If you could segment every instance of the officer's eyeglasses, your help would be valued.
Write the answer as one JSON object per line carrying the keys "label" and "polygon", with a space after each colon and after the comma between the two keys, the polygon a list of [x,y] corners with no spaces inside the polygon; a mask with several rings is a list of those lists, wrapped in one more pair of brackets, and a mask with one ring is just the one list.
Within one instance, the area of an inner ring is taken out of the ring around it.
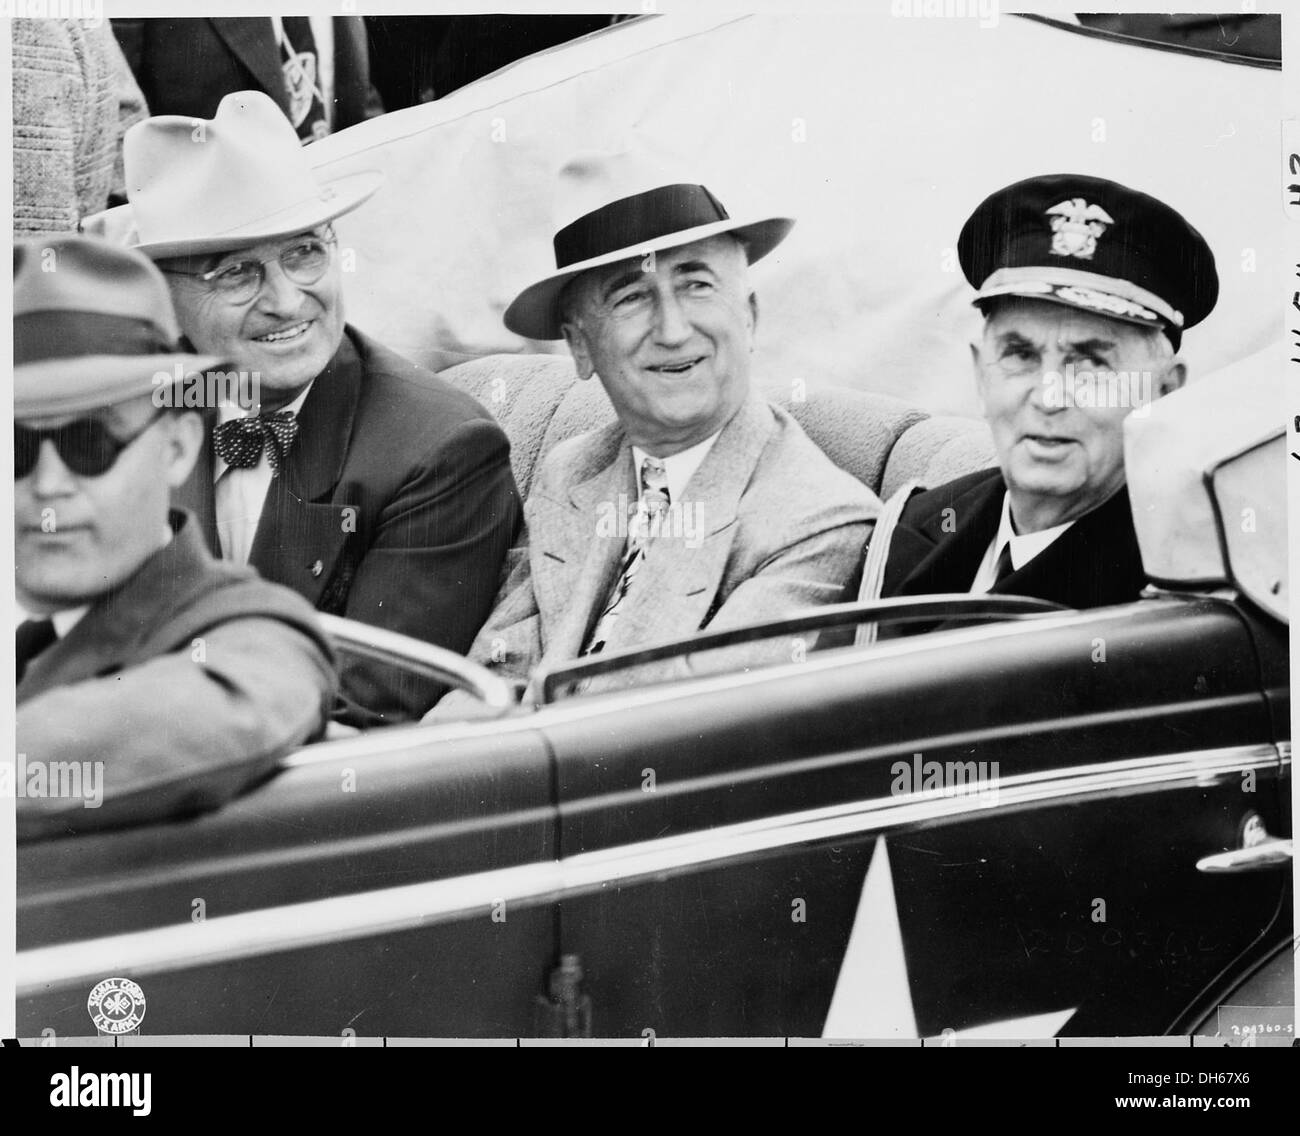
{"label": "officer's eyeglasses", "polygon": [[325,274],[329,267],[336,238],[331,230],[326,236],[309,236],[298,239],[281,250],[277,256],[264,260],[248,259],[224,265],[207,272],[198,273],[166,268],[170,274],[186,276],[199,281],[207,288],[233,304],[247,303],[259,294],[265,282],[266,265],[277,260],[286,277],[295,284],[305,287],[317,283]]}
{"label": "officer's eyeglasses", "polygon": [[20,479],[29,475],[36,467],[43,442],[50,439],[64,464],[73,474],[84,477],[97,477],[107,472],[122,453],[148,430],[164,411],[158,408],[142,427],[126,438],[116,437],[98,418],[81,418],[51,429],[37,430],[15,424],[15,478]]}

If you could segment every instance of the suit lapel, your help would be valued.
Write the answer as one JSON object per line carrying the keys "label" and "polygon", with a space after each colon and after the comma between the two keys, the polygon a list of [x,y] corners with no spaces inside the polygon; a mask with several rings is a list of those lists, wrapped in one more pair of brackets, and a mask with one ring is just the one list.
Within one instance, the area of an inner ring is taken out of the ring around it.
{"label": "suit lapel", "polygon": [[[688,484],[671,520],[683,526],[676,530],[670,523],[652,543],[621,611],[607,649],[613,650],[691,636],[702,627],[718,594],[737,529],[736,520],[740,499],[773,429],[773,417],[764,400],[752,395],[725,427]],[[699,520],[703,543],[695,547],[685,537],[686,514],[693,524]]]}
{"label": "suit lapel", "polygon": [[950,508],[938,511],[922,528],[909,530],[901,526],[895,533],[890,557],[913,555],[916,559],[898,587],[890,590],[889,594],[917,595],[956,592],[968,592],[999,523],[1004,485],[1000,475],[994,475],[952,500]]}
{"label": "suit lapel", "polygon": [[362,363],[349,337],[345,334],[332,361],[315,380],[298,415],[299,435],[281,471],[270,483],[248,562],[266,578],[290,586],[315,605],[350,532],[356,531],[361,518],[344,514],[349,502],[332,500],[332,494],[343,473],[362,384]]}
{"label": "suit lapel", "polygon": [[[1121,489],[1100,507],[1083,516],[1039,554],[1000,581],[991,591],[996,594],[1032,596],[1078,609],[1134,599],[1145,583],[1126,487]],[[901,582],[895,585],[892,571],[887,580],[886,595],[917,595],[967,592],[998,528],[1005,489],[1001,476],[995,471],[950,501],[947,509],[932,508],[929,518],[918,524],[903,524],[895,531],[889,562],[900,564]],[[944,532],[945,516],[951,516],[955,527],[953,532]]]}
{"label": "suit lapel", "polygon": [[619,525],[619,512],[636,503],[629,445],[616,423],[599,431],[568,477],[561,477],[557,494],[535,493],[528,499],[531,565],[538,608],[542,619],[545,655],[571,659],[579,654],[596,611],[603,606],[626,544],[626,524]]}
{"label": "suit lapel", "polygon": [[207,429],[198,459],[185,482],[172,495],[172,507],[185,510],[194,515],[198,530],[211,554],[219,559],[222,554],[216,522],[215,497],[213,477],[214,454],[212,440],[212,430]]}
{"label": "suit lapel", "polygon": [[223,39],[231,51],[253,75],[268,94],[286,111],[288,106],[277,43],[271,28],[269,16],[248,18],[211,18],[210,22],[218,36]]}

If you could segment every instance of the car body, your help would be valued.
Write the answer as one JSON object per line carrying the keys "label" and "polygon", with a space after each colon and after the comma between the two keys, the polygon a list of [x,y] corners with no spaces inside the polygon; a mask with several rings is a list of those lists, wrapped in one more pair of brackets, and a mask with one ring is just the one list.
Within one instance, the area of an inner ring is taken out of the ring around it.
{"label": "car body", "polygon": [[[565,672],[553,674],[546,704],[509,711],[510,694],[483,668],[363,627],[332,625],[341,648],[432,671],[479,696],[480,720],[385,729],[301,749],[266,783],[210,814],[17,847],[17,1030],[21,1037],[86,1035],[88,993],[108,977],[138,981],[148,1003],[140,1029],[151,1035],[442,1037],[1029,1037],[1191,1034],[1237,1042],[1266,1020],[1293,1034],[1289,636],[1286,620],[1285,505],[1280,389],[1249,393],[1235,374],[1223,403],[1193,408],[1194,429],[1156,406],[1128,461],[1143,557],[1158,585],[1136,603],[1079,612],[951,595],[795,616],[766,628],[790,641],[788,664],[608,694],[564,697]],[[597,383],[576,383],[568,359],[506,334],[499,315],[524,280],[551,265],[550,175],[569,153],[623,142],[707,160],[710,187],[781,193],[781,211],[801,218],[791,241],[754,271],[762,312],[755,371],[830,457],[885,498],[912,479],[931,485],[992,464],[988,431],[974,419],[968,345],[979,324],[949,247],[980,197],[1033,171],[1104,167],[1137,188],[1177,187],[1177,204],[1242,271],[1228,274],[1217,314],[1186,337],[1194,384],[1222,366],[1276,373],[1285,358],[1275,292],[1285,254],[1276,207],[1278,66],[1236,66],[1220,52],[1172,52],[1038,18],[1006,17],[991,36],[974,20],[900,20],[883,11],[780,15],[682,11],[631,22],[526,60],[435,103],[384,116],[312,144],[312,162],[329,177],[382,168],[387,188],[338,225],[349,258],[348,317],[384,343],[433,368],[488,355],[446,373],[502,422],[521,493],[549,446],[610,416]],[[831,648],[828,631],[905,615],[957,624],[928,634]]]}
{"label": "car body", "polygon": [[[426,648],[334,623],[342,649],[378,651],[413,666],[439,665],[485,702],[482,720],[386,729],[301,749],[273,779],[211,815],[19,847],[19,1034],[83,1033],[86,992],[106,976],[133,977],[147,994],[147,1033],[417,1037],[956,1036],[999,1028],[1017,1035],[1137,1035],[1218,1030],[1216,1012],[1248,980],[1255,998],[1290,1004],[1290,691],[1285,596],[1232,581],[1222,524],[1196,527],[1185,543],[1142,517],[1198,516],[1186,500],[1148,509],[1163,484],[1219,504],[1239,499],[1236,458],[1246,453],[1252,507],[1276,522],[1283,460],[1281,434],[1241,391],[1254,414],[1217,416],[1202,396],[1153,410],[1134,450],[1134,507],[1145,557],[1177,543],[1181,570],[1204,578],[1197,586],[1151,588],[1139,602],[1078,612],[1009,597],[946,596],[842,606],[776,620],[764,632],[790,639],[789,663],[603,694],[563,697],[575,676],[759,634],[746,628],[561,668],[543,681],[544,704],[511,710],[491,673]],[[832,645],[827,627],[857,625],[864,617],[942,619],[946,629],[862,646]],[[1203,452],[1184,443],[1186,413],[1224,426]],[[1172,452],[1183,464],[1218,471],[1208,479],[1173,477]]]}

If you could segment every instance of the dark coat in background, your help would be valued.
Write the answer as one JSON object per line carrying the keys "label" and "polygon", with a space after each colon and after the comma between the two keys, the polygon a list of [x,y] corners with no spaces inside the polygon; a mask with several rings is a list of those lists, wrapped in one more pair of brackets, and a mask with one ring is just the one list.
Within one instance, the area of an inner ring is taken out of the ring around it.
{"label": "dark coat in background", "polygon": [[[291,587],[321,611],[398,632],[465,654],[491,610],[505,556],[519,528],[520,502],[509,464],[509,440],[489,414],[471,397],[348,326],[334,359],[315,381],[298,415],[299,435],[278,476],[272,479],[248,560],[266,579]],[[362,728],[419,718],[445,691],[437,684],[375,664],[344,661],[339,721]],[[212,550],[217,551],[212,447],[209,435],[194,472],[178,493],[177,503],[197,513]]]}
{"label": "dark coat in background", "polygon": [[102,804],[87,809],[81,797],[18,797],[20,840],[158,820],[217,807],[269,773],[289,749],[320,737],[333,702],[335,679],[331,650],[309,606],[288,590],[268,584],[248,568],[214,560],[205,549],[194,518],[173,513],[174,538],[117,589],[97,600],[69,632],[30,661],[17,688],[17,749],[26,763],[103,763]]}
{"label": "dark coat in background", "polygon": [[[153,115],[169,114],[211,120],[222,98],[231,92],[253,89],[265,91],[288,113],[278,46],[270,17],[231,17],[227,18],[146,18],[111,20],[113,30]],[[359,17],[334,17],[333,130],[340,130],[384,112],[370,77],[369,51],[363,19]]]}

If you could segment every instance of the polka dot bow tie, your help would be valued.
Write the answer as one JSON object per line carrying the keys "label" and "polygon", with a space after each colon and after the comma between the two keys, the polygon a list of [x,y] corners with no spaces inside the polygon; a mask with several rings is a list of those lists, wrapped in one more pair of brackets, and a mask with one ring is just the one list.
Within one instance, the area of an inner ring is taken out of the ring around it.
{"label": "polka dot bow tie", "polygon": [[292,411],[282,410],[222,422],[215,428],[213,437],[216,454],[232,468],[250,468],[259,464],[264,448],[274,477],[277,476],[298,434],[299,424]]}

